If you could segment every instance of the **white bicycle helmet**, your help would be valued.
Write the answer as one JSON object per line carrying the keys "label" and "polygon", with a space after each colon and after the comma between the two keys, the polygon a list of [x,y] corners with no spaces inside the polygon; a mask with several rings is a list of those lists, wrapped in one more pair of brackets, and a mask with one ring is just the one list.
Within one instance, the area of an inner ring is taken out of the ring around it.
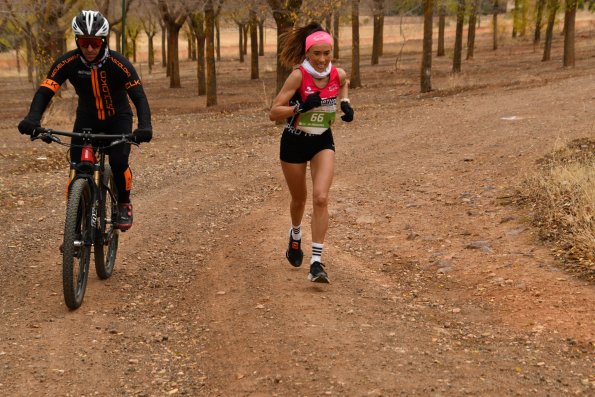
{"label": "white bicycle helmet", "polygon": [[72,19],[72,28],[75,36],[88,36],[107,37],[109,33],[109,23],[105,17],[101,13],[97,11],[84,10]]}

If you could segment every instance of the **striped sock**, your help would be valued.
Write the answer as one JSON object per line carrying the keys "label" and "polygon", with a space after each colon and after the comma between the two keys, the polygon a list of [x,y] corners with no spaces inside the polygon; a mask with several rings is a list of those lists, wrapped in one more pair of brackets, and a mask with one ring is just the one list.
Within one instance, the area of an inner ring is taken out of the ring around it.
{"label": "striped sock", "polygon": [[321,262],[321,256],[323,251],[324,245],[325,244],[316,243],[312,243],[312,257],[310,262],[311,264],[315,262]]}
{"label": "striped sock", "polygon": [[301,229],[301,225],[295,226],[292,225],[291,231],[291,235],[294,240],[301,240],[302,236]]}

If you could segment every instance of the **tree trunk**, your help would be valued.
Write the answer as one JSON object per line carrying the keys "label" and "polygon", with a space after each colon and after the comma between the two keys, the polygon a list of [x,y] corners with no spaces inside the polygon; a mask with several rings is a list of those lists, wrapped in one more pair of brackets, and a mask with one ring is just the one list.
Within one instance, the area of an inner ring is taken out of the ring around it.
{"label": "tree trunk", "polygon": [[362,86],[361,81],[360,70],[360,66],[359,64],[360,60],[359,31],[359,6],[360,0],[352,0],[352,67],[350,83],[350,88],[358,88]]}
{"label": "tree trunk", "polygon": [[205,44],[206,38],[204,32],[204,27],[201,21],[200,27],[203,34],[197,35],[197,68],[198,90],[198,95],[201,96],[206,95],[207,90],[206,89],[206,71],[205,48]]}
{"label": "tree trunk", "polygon": [[374,14],[373,19],[373,39],[371,59],[371,65],[376,65],[379,63],[380,39],[381,41],[380,34],[380,16]]}
{"label": "tree trunk", "polygon": [[276,22],[277,30],[277,61],[276,84],[276,92],[280,91],[287,77],[289,76],[291,69],[284,66],[280,63],[279,55],[281,51],[279,39],[280,35],[292,28],[295,22],[291,15],[300,9],[302,4],[302,0],[267,0],[273,14],[273,16]]}
{"label": "tree trunk", "polygon": [[438,38],[437,55],[439,57],[445,55],[445,37],[446,11],[446,7],[443,0],[440,1],[438,14],[439,14]]}
{"label": "tree trunk", "polygon": [[537,7],[536,14],[535,26],[534,39],[534,44],[538,44],[540,41],[541,30],[542,26],[543,12],[545,5],[546,1],[544,0],[537,0],[536,9]]}
{"label": "tree trunk", "polygon": [[204,8],[205,12],[206,54],[207,87],[207,94],[206,107],[217,105],[217,92],[215,60],[214,29],[215,21],[213,4],[212,0],[207,0]]}
{"label": "tree trunk", "polygon": [[221,61],[221,40],[220,35],[221,37],[220,26],[220,20],[219,15],[215,18],[216,38],[216,56],[217,61]]}
{"label": "tree trunk", "polygon": [[564,27],[564,40],[563,63],[564,67],[575,67],[575,24],[577,4],[577,0],[566,0],[565,14]]}
{"label": "tree trunk", "polygon": [[20,56],[20,44],[18,43],[16,43],[15,48],[15,57],[17,72],[20,76],[21,69]]}
{"label": "tree trunk", "polygon": [[493,5],[493,49],[494,51],[498,49],[498,11],[499,7],[498,0],[494,0]]}
{"label": "tree trunk", "polygon": [[466,59],[468,60],[473,59],[474,54],[475,36],[476,31],[478,0],[473,0],[472,6],[470,11],[468,27],[467,50],[467,54]]}
{"label": "tree trunk", "polygon": [[168,23],[168,65],[169,63],[168,69],[170,73],[170,88],[181,88],[179,64],[178,44],[179,34],[181,27],[174,23]]}
{"label": "tree trunk", "polygon": [[465,0],[458,0],[457,15],[456,31],[454,51],[453,58],[453,67],[452,69],[453,73],[461,73],[462,44],[463,28],[464,23],[465,7]]}
{"label": "tree trunk", "polygon": [[514,38],[516,37],[518,32],[518,28],[520,24],[520,0],[515,0],[514,3],[514,8],[512,11],[513,20],[512,33],[512,37]]}
{"label": "tree trunk", "polygon": [[166,43],[167,29],[165,25],[162,29],[161,34],[161,40],[162,66],[164,68],[166,68],[168,63],[167,58],[167,47]]}
{"label": "tree trunk", "polygon": [[250,25],[249,23],[243,25],[243,51],[246,56],[247,54],[248,35],[250,29]]}
{"label": "tree trunk", "polygon": [[422,58],[421,69],[421,92],[424,93],[431,91],[431,77],[432,55],[433,11],[433,0],[425,0],[424,5],[424,26]]}
{"label": "tree trunk", "polygon": [[265,55],[264,48],[264,20],[259,20],[258,23],[259,41],[258,39],[259,47],[259,53],[258,51],[259,56],[263,56]]}
{"label": "tree trunk", "polygon": [[333,58],[335,59],[339,59],[339,44],[340,16],[339,12],[336,10],[333,14]]}
{"label": "tree trunk", "polygon": [[250,11],[250,24],[249,22],[250,29],[251,51],[251,80],[259,79],[259,73],[258,50],[258,43],[257,36],[258,38],[257,25],[257,16],[255,11],[252,8]]}
{"label": "tree trunk", "polygon": [[147,34],[148,42],[148,62],[149,74],[153,73],[152,72],[152,69],[155,63],[154,46],[154,33],[150,34]]}
{"label": "tree trunk", "polygon": [[244,63],[244,33],[243,35],[244,29],[244,25],[241,23],[237,22],[238,27],[239,31],[239,59],[240,63]]}
{"label": "tree trunk", "polygon": [[29,34],[31,30],[30,23],[26,22],[26,33],[25,39],[27,55],[27,75],[29,83],[33,83],[34,79],[33,80],[34,72],[34,64],[33,51],[32,38],[31,34]]}
{"label": "tree trunk", "polygon": [[379,32],[380,37],[379,52],[379,56],[383,56],[384,42],[383,38],[384,36],[384,11],[383,9],[383,14],[381,15],[380,22],[380,29],[379,27],[380,34]]}
{"label": "tree trunk", "polygon": [[374,0],[373,5],[373,39],[372,50],[371,65],[377,65],[382,52],[383,32],[384,5],[384,0]]}
{"label": "tree trunk", "polygon": [[549,61],[551,58],[551,47],[553,39],[553,29],[555,24],[556,14],[559,7],[559,0],[548,0],[548,9],[549,13],[548,22],[546,30],[546,34],[544,46],[544,51],[542,61]]}

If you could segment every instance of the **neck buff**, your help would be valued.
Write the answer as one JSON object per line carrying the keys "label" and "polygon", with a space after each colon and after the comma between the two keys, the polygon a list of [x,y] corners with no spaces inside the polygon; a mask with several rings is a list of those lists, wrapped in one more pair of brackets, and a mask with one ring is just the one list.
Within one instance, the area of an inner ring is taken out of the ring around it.
{"label": "neck buff", "polygon": [[109,49],[106,44],[105,49],[103,55],[98,55],[98,56],[94,62],[88,62],[82,54],[82,51],[80,58],[84,65],[91,69],[97,69],[101,67],[104,63],[108,57],[109,53]]}
{"label": "neck buff", "polygon": [[318,72],[310,63],[306,58],[302,63],[302,67],[312,76],[319,79],[329,76],[332,67],[332,63],[330,61],[326,69],[322,72]]}

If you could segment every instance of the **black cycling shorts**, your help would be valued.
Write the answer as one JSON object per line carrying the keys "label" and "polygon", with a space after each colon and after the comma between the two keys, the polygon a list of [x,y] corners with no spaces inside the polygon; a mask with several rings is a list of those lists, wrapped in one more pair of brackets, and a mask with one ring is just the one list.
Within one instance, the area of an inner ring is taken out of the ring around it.
{"label": "black cycling shorts", "polygon": [[280,160],[289,163],[305,163],[309,161],[318,153],[323,150],[328,149],[335,151],[335,147],[332,133],[330,129],[319,135],[308,134],[299,130],[285,128],[282,135],[280,145]]}

